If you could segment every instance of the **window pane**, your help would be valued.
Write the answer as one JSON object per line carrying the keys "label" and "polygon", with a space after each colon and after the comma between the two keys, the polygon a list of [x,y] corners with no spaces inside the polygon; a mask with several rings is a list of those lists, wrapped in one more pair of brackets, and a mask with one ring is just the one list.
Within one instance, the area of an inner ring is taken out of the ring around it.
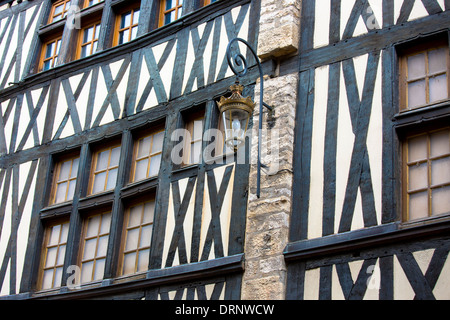
{"label": "window pane", "polygon": [[69,227],[69,223],[66,223],[62,225],[62,230],[60,238],[60,242],[58,243],[66,243],[67,241]]}
{"label": "window pane", "polygon": [[43,69],[43,71],[48,70],[51,68],[51,60],[44,62]]}
{"label": "window pane", "polygon": [[90,27],[84,30],[83,43],[85,43],[91,41],[92,41],[94,32],[94,27],[92,27],[94,26]]}
{"label": "window pane", "polygon": [[192,135],[192,140],[200,140],[202,139],[203,131],[203,121],[201,120],[195,120],[194,123],[194,131]]}
{"label": "window pane", "polygon": [[440,188],[432,191],[432,214],[435,215],[446,213],[450,213],[450,186]]}
{"label": "window pane", "polygon": [[201,151],[202,141],[197,141],[199,142],[196,142],[191,145],[190,164],[196,164],[200,162],[201,156]]}
{"label": "window pane", "polygon": [[51,270],[45,270],[43,275],[42,288],[43,290],[52,288],[53,276],[53,269],[49,269]]}
{"label": "window pane", "polygon": [[106,190],[110,190],[114,188],[116,185],[118,170],[117,168],[109,171],[108,176],[108,180],[106,188]]}
{"label": "window pane", "polygon": [[97,171],[106,169],[108,165],[109,153],[111,151],[107,150],[102,152],[98,155],[98,156],[96,168]]}
{"label": "window pane", "polygon": [[103,276],[105,272],[105,259],[95,260],[95,265],[94,280],[98,280],[103,279]]}
{"label": "window pane", "polygon": [[148,249],[144,250],[139,252],[138,267],[137,271],[140,272],[140,271],[144,271],[148,269],[149,259],[149,254],[150,250]]}
{"label": "window pane", "polygon": [[50,246],[57,245],[59,240],[60,235],[61,225],[56,225],[52,227],[51,232],[51,233],[48,245]]}
{"label": "window pane", "polygon": [[80,57],[82,58],[86,57],[90,55],[91,47],[91,45],[89,44],[87,45],[82,47],[81,50]]}
{"label": "window pane", "polygon": [[99,232],[100,222],[100,215],[97,215],[90,218],[89,217],[88,223],[86,237],[92,237],[97,236]]}
{"label": "window pane", "polygon": [[129,228],[138,226],[141,222],[142,210],[142,205],[138,205],[131,208],[130,211],[128,225]]}
{"label": "window pane", "polygon": [[408,80],[412,80],[416,79],[423,78],[426,76],[425,55],[425,53],[421,53],[423,54],[420,54],[408,57],[407,61],[408,67]]}
{"label": "window pane", "polygon": [[122,29],[131,25],[131,12],[129,12],[124,14],[123,13],[121,20],[120,28]]}
{"label": "window pane", "polygon": [[151,201],[149,202],[147,202],[144,206],[144,213],[143,222],[144,224],[153,222],[154,218],[155,201]]}
{"label": "window pane", "polygon": [[163,132],[156,133],[153,138],[153,144],[151,152],[154,153],[163,151],[162,150],[164,136],[164,132],[162,131]]}
{"label": "window pane", "polygon": [[133,25],[134,25],[138,24],[140,15],[140,9],[136,9],[134,12],[133,21]]}
{"label": "window pane", "polygon": [[101,172],[103,173],[96,174],[94,178],[94,181],[92,193],[96,193],[101,192],[105,190],[105,186],[106,172]]}
{"label": "window pane", "polygon": [[408,108],[412,108],[427,104],[426,103],[426,84],[424,79],[423,81],[419,81],[411,83],[408,84]]}
{"label": "window pane", "polygon": [[149,155],[152,141],[152,136],[151,136],[143,138],[139,142],[138,154],[137,157],[140,158]]}
{"label": "window pane", "polygon": [[70,177],[73,178],[77,177],[78,171],[79,162],[79,158],[75,158],[77,159],[73,159],[72,169],[71,172]]}
{"label": "window pane", "polygon": [[66,199],[67,201],[72,200],[75,192],[76,180],[71,180],[69,183],[69,187],[67,195],[67,199]]}
{"label": "window pane", "polygon": [[121,148],[119,147],[115,147],[117,148],[112,149],[111,154],[111,158],[110,162],[109,167],[118,166],[119,163],[120,153]]}
{"label": "window pane", "polygon": [[448,87],[447,78],[446,74],[439,76],[431,78],[430,78],[429,82],[430,90],[430,103],[449,98],[448,97]]}
{"label": "window pane", "polygon": [[166,25],[174,21],[175,21],[175,10],[174,10],[170,12],[165,14],[165,23]]}
{"label": "window pane", "polygon": [[125,251],[133,250],[137,249],[138,245],[139,235],[139,228],[137,228],[135,229],[129,230],[127,233],[127,237],[126,242]]}
{"label": "window pane", "polygon": [[108,236],[102,236],[104,237],[100,237],[98,241],[98,246],[97,250],[96,257],[105,257],[107,252],[108,238]]}
{"label": "window pane", "polygon": [[119,44],[122,44],[128,42],[129,36],[129,29],[125,30],[119,33]]}
{"label": "window pane", "polygon": [[421,135],[423,136],[416,137],[409,140],[408,147],[408,162],[412,162],[427,159],[427,136],[425,135]]}
{"label": "window pane", "polygon": [[158,175],[161,161],[161,154],[159,154],[157,155],[152,157],[151,160],[149,173],[149,177]]}
{"label": "window pane", "polygon": [[432,161],[431,170],[432,181],[432,185],[437,185],[445,183],[450,183],[450,157],[449,157],[441,159]]}
{"label": "window pane", "polygon": [[[173,0],[166,0],[166,10],[168,10],[172,8],[173,8],[172,1]],[[175,1],[176,3],[176,0]]]}
{"label": "window pane", "polygon": [[410,195],[409,208],[409,219],[412,220],[428,217],[428,192],[423,192],[419,193]]}
{"label": "window pane", "polygon": [[446,72],[447,68],[447,55],[446,51],[448,51],[444,48],[440,48],[440,49],[430,51],[428,54],[429,62],[429,73],[432,74],[443,72]]}
{"label": "window pane", "polygon": [[135,177],[134,181],[145,179],[147,176],[148,159],[143,159],[145,160],[138,161],[136,162]]}
{"label": "window pane", "polygon": [[72,160],[68,160],[70,161],[66,161],[61,164],[61,167],[58,180],[59,181],[67,180],[69,177],[72,164]]}
{"label": "window pane", "polygon": [[59,247],[58,255],[57,258],[56,265],[62,265],[64,264],[64,260],[66,247],[67,246],[63,245]]}
{"label": "window pane", "polygon": [[431,145],[431,157],[435,157],[443,155],[448,154],[450,153],[450,130],[443,130],[445,131],[440,131],[432,134],[430,135]]}
{"label": "window pane", "polygon": [[92,275],[94,264],[93,260],[82,264],[81,273],[81,282],[84,283],[92,281]]}
{"label": "window pane", "polygon": [[135,272],[136,258],[136,252],[132,252],[124,255],[123,269],[123,273],[124,275],[131,274]]}
{"label": "window pane", "polygon": [[61,267],[55,269],[54,284],[53,286],[54,288],[59,287],[61,286],[62,274],[63,268]]}
{"label": "window pane", "polygon": [[409,169],[409,190],[415,190],[428,187],[428,167],[427,163],[423,163],[418,165],[412,166]]}
{"label": "window pane", "polygon": [[51,44],[47,44],[45,56],[45,59],[47,59],[53,56],[54,47],[55,43],[49,43]]}
{"label": "window pane", "polygon": [[60,203],[65,201],[66,200],[67,182],[59,184],[58,183],[55,198],[55,203]]}
{"label": "window pane", "polygon": [[137,36],[138,27],[136,26],[137,27],[133,27],[131,30],[131,36],[130,40],[132,40],[136,38]]}
{"label": "window pane", "polygon": [[143,227],[141,231],[141,237],[139,245],[139,248],[147,247],[150,246],[151,241],[152,229],[152,225],[148,225],[148,226]]}
{"label": "window pane", "polygon": [[95,239],[87,240],[85,243],[83,256],[83,260],[89,260],[94,259],[95,255],[96,248],[97,244],[97,238],[93,238]]}
{"label": "window pane", "polygon": [[45,267],[46,268],[55,266],[57,254],[58,248],[56,247],[52,247],[47,250],[47,255]]}
{"label": "window pane", "polygon": [[106,234],[110,232],[111,217],[111,213],[104,213],[102,216],[102,220],[100,229],[100,233],[98,233],[103,235]]}

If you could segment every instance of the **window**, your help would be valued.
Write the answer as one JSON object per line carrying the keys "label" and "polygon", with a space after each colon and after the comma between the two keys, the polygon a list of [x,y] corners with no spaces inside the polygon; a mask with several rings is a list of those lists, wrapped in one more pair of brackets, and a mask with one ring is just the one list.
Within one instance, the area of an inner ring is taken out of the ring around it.
{"label": "window", "polygon": [[151,239],[153,226],[155,202],[154,197],[152,200],[132,206],[126,210],[126,213],[124,221],[124,236],[121,251],[121,262],[120,273],[123,275],[132,274],[137,272],[144,271],[148,269],[150,249]]}
{"label": "window", "polygon": [[404,166],[407,190],[406,195],[406,212],[405,217],[407,221],[450,213],[450,127],[409,137],[404,144]]}
{"label": "window", "polygon": [[82,240],[83,242],[81,250],[81,283],[84,283],[103,279],[110,230],[111,218],[111,213],[110,211],[88,217],[85,221]]}
{"label": "window", "polygon": [[118,145],[114,145],[101,150],[95,153],[93,159],[93,163],[91,173],[89,193],[94,194],[113,189],[116,185],[121,147]]}
{"label": "window", "polygon": [[449,98],[449,61],[449,50],[446,42],[440,41],[428,47],[424,46],[407,51],[400,59],[401,73],[400,89],[401,105],[401,110],[410,110],[432,104]]}
{"label": "window", "polygon": [[78,58],[83,58],[88,56],[96,52],[97,48],[99,35],[100,31],[100,23],[99,21],[82,29],[80,33],[79,48]]}
{"label": "window", "polygon": [[57,163],[53,181],[53,186],[52,190],[51,203],[54,204],[65,202],[73,199],[77,177],[79,161],[79,156],[70,158]]}
{"label": "window", "polygon": [[85,3],[84,7],[89,7],[94,5],[95,4],[102,2],[104,0],[86,0]]}
{"label": "window", "polygon": [[185,146],[184,144],[183,165],[189,165],[196,164],[200,163],[202,154],[203,127],[204,117],[204,113],[202,112],[193,115],[187,119],[185,127],[187,136],[184,137]]}
{"label": "window", "polygon": [[45,230],[44,238],[43,255],[40,276],[40,288],[43,290],[60,287],[63,273],[63,268],[66,248],[69,225],[68,221],[58,223],[48,226]]}
{"label": "window", "polygon": [[218,1],[219,0],[204,0],[204,4],[203,5],[205,6]]}
{"label": "window", "polygon": [[71,1],[69,0],[61,0],[59,1],[55,1],[52,6],[50,14],[48,23],[56,22],[65,18],[69,9],[71,5]]}
{"label": "window", "polygon": [[129,42],[137,37],[139,17],[140,13],[140,8],[137,6],[127,10],[118,15],[116,21],[116,26],[115,45],[118,45]]}
{"label": "window", "polygon": [[168,24],[176,20],[181,17],[182,13],[182,9],[183,1],[181,0],[162,0],[160,3],[160,12],[159,25],[160,27]]}
{"label": "window", "polygon": [[133,169],[131,182],[137,181],[158,175],[161,161],[162,153],[162,148],[164,136],[164,131],[158,131],[151,134],[145,136],[137,140],[135,144],[135,149],[133,159]]}
{"label": "window", "polygon": [[61,45],[61,36],[56,38],[55,38],[44,43],[42,47],[42,51],[41,55],[40,64],[39,70],[43,71],[48,70],[52,68],[56,65]]}

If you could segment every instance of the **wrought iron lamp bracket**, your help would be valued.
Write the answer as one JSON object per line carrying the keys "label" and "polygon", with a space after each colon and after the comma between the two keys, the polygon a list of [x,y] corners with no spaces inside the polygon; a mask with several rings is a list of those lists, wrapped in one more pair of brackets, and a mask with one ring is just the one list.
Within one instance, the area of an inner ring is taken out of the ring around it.
{"label": "wrought iron lamp bracket", "polygon": [[[238,78],[238,79],[244,77],[248,72],[248,67],[246,58],[240,53],[236,53],[233,57],[232,54],[232,47],[233,43],[238,41],[242,43],[247,46],[247,47],[253,55],[257,64],[259,70],[260,80],[260,88],[259,111],[259,119],[258,142],[257,176],[257,189],[256,194],[257,198],[260,198],[260,194],[261,168],[269,168],[261,162],[261,149],[262,131],[263,111],[263,107],[266,107],[271,113],[274,109],[263,101],[264,93],[264,76],[261,63],[258,57],[256,52],[248,42],[240,38],[233,38],[229,43],[227,49],[227,58],[228,64],[230,68]],[[240,72],[236,67],[240,67]]]}

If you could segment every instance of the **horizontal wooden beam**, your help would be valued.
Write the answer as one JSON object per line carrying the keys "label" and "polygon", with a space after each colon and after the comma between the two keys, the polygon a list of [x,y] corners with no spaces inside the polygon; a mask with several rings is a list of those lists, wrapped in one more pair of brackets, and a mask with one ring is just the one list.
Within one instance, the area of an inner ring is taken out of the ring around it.
{"label": "horizontal wooden beam", "polygon": [[[121,293],[174,283],[179,283],[185,281],[191,281],[201,279],[205,279],[217,276],[244,271],[244,254],[240,254],[228,257],[169,268],[157,270],[149,270],[146,274],[146,278],[137,280],[125,281],[118,279],[104,280],[100,286],[64,292],[53,293],[45,296],[45,294],[32,296],[24,295],[25,298],[36,299],[56,300],[75,299],[86,299],[106,295]],[[63,287],[61,291],[69,289]]]}
{"label": "horizontal wooden beam", "polygon": [[435,222],[431,221],[412,224],[404,224],[397,222],[359,230],[337,234],[315,239],[305,240],[289,243],[284,250],[284,256],[286,261],[290,262],[310,259],[314,259],[337,254],[350,253],[364,249],[396,243],[401,243],[408,240],[441,235],[445,234],[450,235],[450,222],[447,218],[441,221],[439,217]]}
{"label": "horizontal wooden beam", "polygon": [[311,68],[331,64],[340,61],[366,54],[373,51],[379,51],[397,44],[408,41],[425,35],[429,35],[446,30],[448,30],[448,22],[450,18],[450,11],[444,12],[395,26],[391,26],[383,29],[371,31],[364,35],[334,43],[327,46],[303,52],[300,55],[300,72]]}

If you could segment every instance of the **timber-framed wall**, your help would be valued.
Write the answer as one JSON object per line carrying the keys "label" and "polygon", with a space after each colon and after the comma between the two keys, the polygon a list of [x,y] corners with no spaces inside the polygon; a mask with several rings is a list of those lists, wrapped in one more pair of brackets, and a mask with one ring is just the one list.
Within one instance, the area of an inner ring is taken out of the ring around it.
{"label": "timber-framed wall", "polygon": [[437,125],[441,121],[448,121],[448,101],[433,106],[431,114],[420,110],[401,113],[399,108],[398,61],[399,47],[440,33],[448,37],[449,3],[442,1],[302,1],[302,29],[298,59],[300,76],[297,115],[294,165],[293,204],[290,231],[290,242],[284,251],[288,266],[287,299],[447,299],[449,242],[448,214],[415,222],[403,221],[402,214],[402,166],[401,145],[404,133],[428,124]]}
{"label": "timber-framed wall", "polygon": [[[123,2],[107,0],[82,11],[82,16],[103,11],[98,52],[88,57],[71,61],[63,59],[52,69],[36,73],[41,35],[62,27],[67,40],[62,40],[61,57],[70,57],[72,33],[62,21],[46,27],[45,22],[51,1],[26,1],[0,11],[0,19],[8,21],[3,30],[2,51],[11,71],[3,73],[0,103],[2,107],[0,175],[1,182],[0,287],[6,298],[26,298],[61,299],[102,297],[107,298],[117,297],[157,299],[239,299],[243,264],[245,222],[249,168],[249,159],[243,164],[232,162],[202,163],[179,169],[171,162],[171,151],[178,141],[172,141],[171,133],[182,126],[182,114],[201,108],[205,111],[204,131],[217,126],[218,114],[215,99],[227,94],[228,88],[235,80],[228,68],[225,53],[227,42],[238,35],[257,45],[259,1],[218,1],[203,8],[195,1],[186,1],[185,15],[168,26],[152,29],[152,22],[156,16],[155,1],[142,0],[138,38],[123,45],[107,48],[112,26],[112,8]],[[70,219],[70,223],[64,268],[76,264],[84,215],[98,208],[109,208],[112,216],[104,279],[81,285],[81,289],[72,290],[66,286],[72,274],[64,273],[61,287],[42,291],[37,285],[43,238],[46,222],[63,217]],[[126,277],[117,277],[118,250],[124,209],[129,200],[149,195],[156,196],[155,217],[148,271]],[[134,183],[128,183],[134,139],[140,131],[157,126],[165,126],[161,165],[158,176]],[[87,191],[92,155],[96,147],[114,139],[122,146],[116,186],[109,191],[93,195]],[[73,150],[81,159],[73,201],[56,205],[49,205],[53,169],[57,158]],[[6,45],[6,40],[22,37],[14,28],[16,22],[26,32],[12,59],[8,60],[13,49]],[[244,94],[252,96],[256,70],[250,66],[250,74],[243,82],[247,89]],[[267,73],[272,73],[272,63],[263,65]],[[29,55],[25,57],[25,45],[30,45]],[[212,140],[203,141],[204,148]]]}

